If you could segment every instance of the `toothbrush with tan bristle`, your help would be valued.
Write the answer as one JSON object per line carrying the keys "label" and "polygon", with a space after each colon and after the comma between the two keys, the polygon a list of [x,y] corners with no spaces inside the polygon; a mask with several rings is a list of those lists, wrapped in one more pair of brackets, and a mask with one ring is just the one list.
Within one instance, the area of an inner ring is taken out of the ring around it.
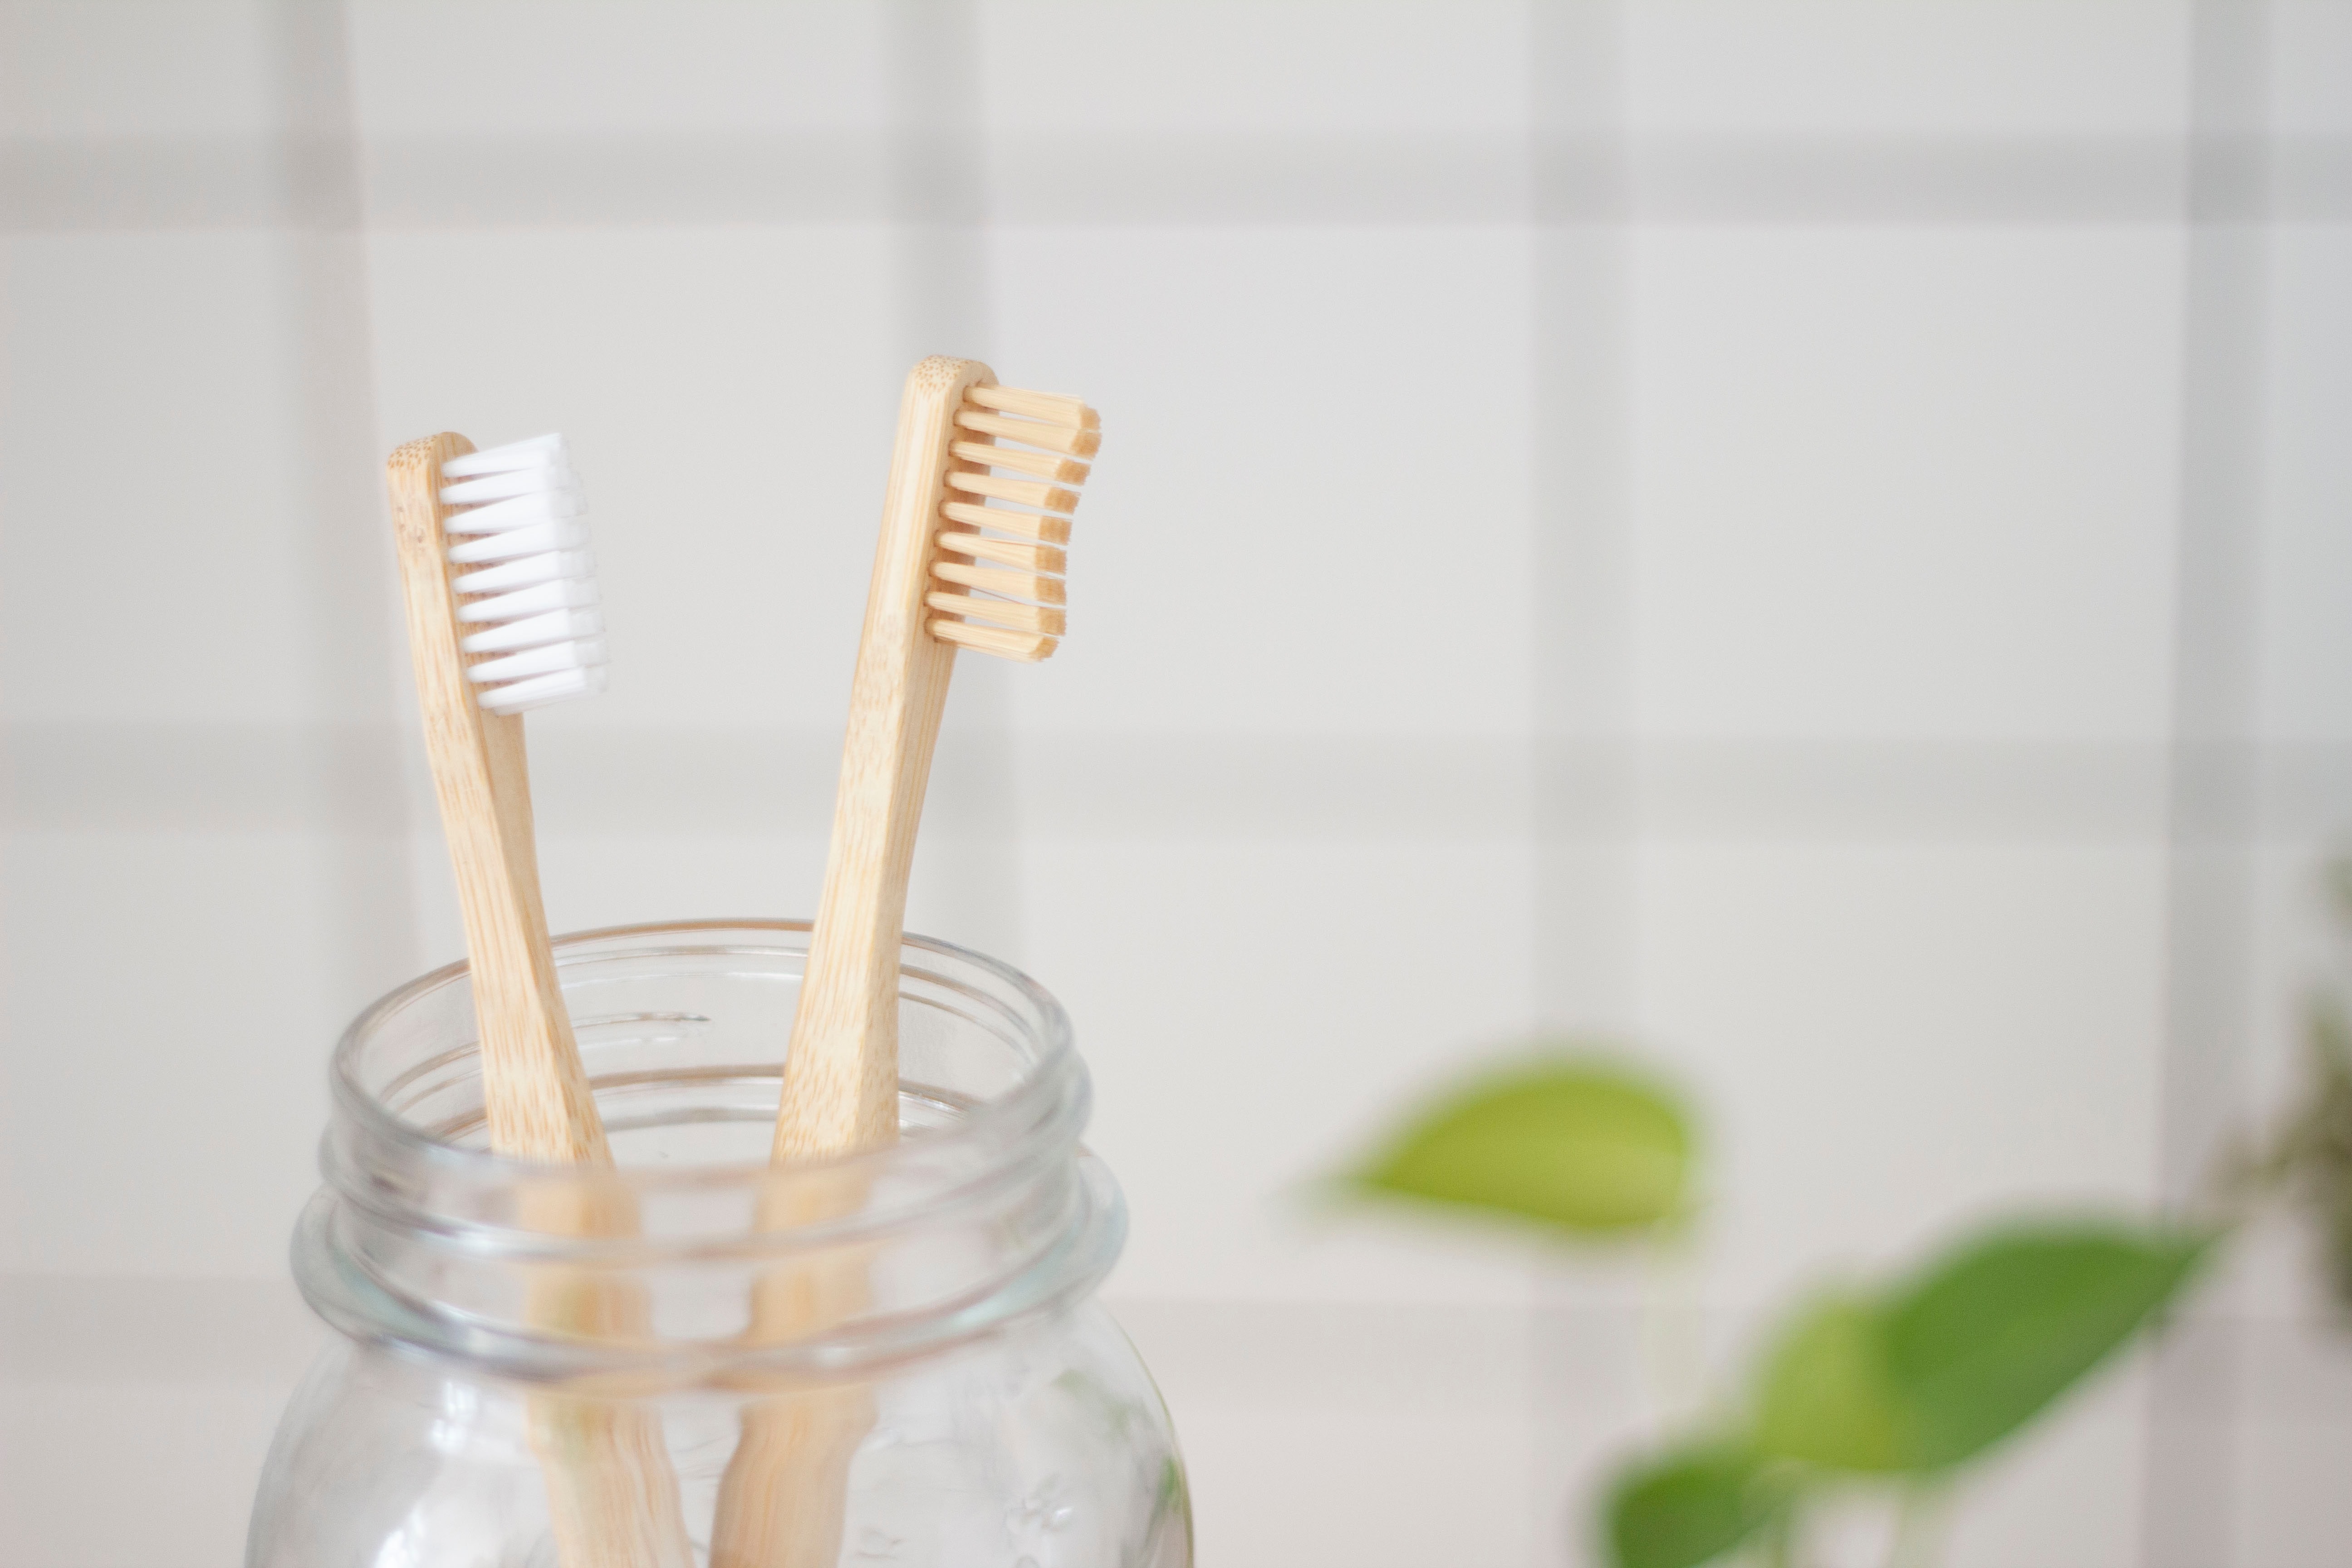
{"label": "toothbrush with tan bristle", "polygon": [[825,1157],[887,1142],[897,1135],[897,983],[906,893],[932,754],[958,647],[1028,662],[1050,657],[1065,629],[1064,544],[1090,455],[1099,443],[1097,416],[1077,400],[998,388],[985,364],[935,356],[915,366],[905,389],[882,526],[856,668],[825,878],[788,1054],[772,1155],[780,1163]]}
{"label": "toothbrush with tan bristle", "polygon": [[[897,1139],[898,966],[907,888],[934,746],[959,647],[1031,663],[1052,656],[1065,632],[1064,543],[1099,436],[1097,416],[1079,399],[1000,387],[982,363],[934,356],[914,366],[906,384],[855,675],[827,867],[785,1063],[772,1158],[779,1165],[825,1160],[887,1144]],[[849,1465],[873,1420],[870,1391],[854,1384],[777,1397],[747,1411],[739,1448],[721,1485],[711,1568],[831,1568],[838,1555]],[[823,1331],[863,1304],[864,1272],[853,1266],[776,1274],[755,1291],[751,1338],[776,1340]],[[768,1213],[762,1222],[778,1226],[827,1218],[858,1201],[856,1189],[797,1188],[793,1212]]]}
{"label": "toothbrush with tan bristle", "polygon": [[[521,716],[526,710],[604,689],[603,623],[578,488],[562,437],[553,435],[479,452],[464,437],[445,433],[400,447],[385,465],[427,752],[453,862],[468,946],[488,1138],[497,1153],[531,1161],[610,1166],[613,1160],[558,984],[540,891]],[[530,1396],[530,1435],[546,1477],[551,1526],[562,1568],[694,1568],[659,1419],[649,1408],[542,1392]],[[534,1326],[571,1337],[645,1336],[651,1325],[643,1296],[565,1272],[535,1279],[525,1310]],[[531,1227],[568,1235],[623,1235],[635,1230],[634,1205],[616,1183],[593,1189],[572,1176],[523,1192],[522,1217]]]}

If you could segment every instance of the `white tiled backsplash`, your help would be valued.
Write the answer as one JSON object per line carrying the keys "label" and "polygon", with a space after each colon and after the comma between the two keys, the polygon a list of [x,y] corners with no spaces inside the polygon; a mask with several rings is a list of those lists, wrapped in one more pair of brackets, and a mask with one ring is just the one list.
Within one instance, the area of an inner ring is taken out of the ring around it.
{"label": "white tiled backsplash", "polygon": [[[2,1559],[24,1568],[195,1568],[235,1559],[253,1467],[310,1333],[281,1261],[321,1119],[325,1050],[360,1004],[461,946],[416,750],[373,464],[418,432],[568,433],[589,487],[613,625],[613,692],[533,721],[548,903],[557,927],[810,907],[898,379],[922,352],[966,353],[1102,407],[1108,441],[1074,542],[1074,640],[1050,666],[961,673],[910,922],[1020,962],[1071,1005],[1100,1090],[1094,1139],[1128,1185],[1135,1234],[1112,1292],[1165,1384],[1192,1460],[1203,1560],[1232,1568],[1591,1563],[1585,1494],[1689,1395],[1643,1383],[1639,1268],[1321,1212],[1304,1191],[1418,1089],[1539,1028],[1637,1041],[1701,1097],[1714,1154],[1702,1244],[1665,1284],[1722,1383],[1787,1293],[1834,1269],[1891,1267],[1966,1217],[2041,1201],[2147,1205],[2192,1184],[2218,1134],[2282,1092],[2324,931],[2312,873],[2352,803],[2352,5],[1425,3],[0,5],[0,906]],[[2352,1353],[2326,1341],[2289,1241],[2252,1245],[2166,1352],[2114,1373],[1958,1494],[1953,1568],[2317,1568],[2352,1529]],[[2252,769],[2253,805],[2219,820],[2173,803],[2207,760]],[[98,1506],[100,1476],[170,1475],[138,1510]]]}

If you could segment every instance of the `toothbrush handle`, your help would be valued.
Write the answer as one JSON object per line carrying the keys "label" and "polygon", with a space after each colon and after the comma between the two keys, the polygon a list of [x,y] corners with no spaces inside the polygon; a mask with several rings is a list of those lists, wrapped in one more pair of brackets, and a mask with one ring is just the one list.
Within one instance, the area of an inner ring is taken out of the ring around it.
{"label": "toothbrush handle", "polygon": [[[558,985],[541,896],[521,718],[484,711],[467,678],[439,486],[444,461],[475,449],[464,437],[446,433],[400,447],[386,468],[427,752],[452,858],[467,936],[481,1054],[485,1112],[491,1146],[500,1153],[553,1163],[610,1167],[613,1159]],[[529,1400],[530,1434],[545,1476],[551,1528],[563,1568],[693,1568],[694,1557],[657,1410],[648,1405],[539,1390]],[[570,1336],[643,1339],[652,1332],[650,1304],[642,1289],[551,1266],[532,1280],[526,1315],[534,1327]],[[579,1172],[562,1172],[523,1187],[518,1210],[521,1224],[554,1235],[626,1236],[638,1229],[633,1194],[616,1181],[600,1183]]]}
{"label": "toothbrush handle", "polygon": [[488,713],[479,704],[458,644],[467,628],[459,622],[438,482],[444,460],[474,450],[466,437],[446,433],[400,447],[386,467],[426,750],[451,854],[466,931],[481,1048],[485,1107],[492,1146],[502,1153],[551,1161],[609,1163],[610,1153],[557,984],[539,884],[526,756],[520,715]]}
{"label": "toothbrush handle", "polygon": [[935,357],[918,363],[907,381],[856,670],[827,868],[785,1066],[773,1157],[780,1162],[820,1158],[889,1142],[897,1137],[898,960],[908,883],[930,764],[956,650],[925,628],[948,471],[977,469],[949,454],[955,414],[966,387],[994,381],[980,362]]}

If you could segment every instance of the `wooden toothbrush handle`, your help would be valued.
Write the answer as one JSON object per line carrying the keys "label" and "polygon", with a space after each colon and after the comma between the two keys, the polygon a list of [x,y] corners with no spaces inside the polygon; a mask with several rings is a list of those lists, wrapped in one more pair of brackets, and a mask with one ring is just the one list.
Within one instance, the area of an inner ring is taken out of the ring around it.
{"label": "wooden toothbrush handle", "polygon": [[[972,468],[950,456],[954,416],[967,387],[994,382],[982,363],[934,356],[916,365],[906,384],[855,674],[828,860],[784,1068],[772,1159],[782,1165],[887,1144],[897,1137],[898,960],[908,877],[933,751],[956,650],[925,628],[948,470]],[[855,1384],[781,1394],[746,1407],[739,1442],[721,1483],[712,1536],[711,1568],[831,1568],[839,1557],[853,1458],[875,1421],[873,1391]],[[870,1292],[865,1259],[838,1256],[774,1271],[754,1288],[748,1340],[775,1342],[820,1333],[864,1307]],[[796,1178],[787,1198],[762,1202],[757,1223],[766,1230],[819,1222],[852,1212],[865,1200],[862,1177],[843,1172]]]}
{"label": "wooden toothbrush handle", "polygon": [[992,373],[980,362],[934,356],[916,365],[906,384],[853,687],[827,867],[785,1066],[773,1157],[780,1162],[821,1158],[889,1142],[897,1136],[898,960],[908,883],[931,760],[956,649],[925,629],[948,471],[978,471],[950,455],[954,416],[967,386],[993,384]]}
{"label": "wooden toothbrush handle", "polygon": [[[386,468],[427,752],[453,863],[469,952],[489,1143],[499,1153],[546,1162],[610,1166],[610,1151],[558,984],[541,897],[521,719],[483,710],[467,674],[446,529],[449,510],[438,500],[444,461],[475,449],[464,437],[445,433],[400,447]],[[549,1391],[530,1396],[530,1435],[546,1479],[551,1531],[563,1568],[694,1568],[694,1557],[657,1411],[648,1405]],[[580,1339],[642,1339],[651,1333],[650,1307],[642,1288],[551,1265],[532,1281],[524,1317],[536,1328]],[[632,1195],[616,1182],[597,1186],[568,1173],[521,1193],[520,1220],[529,1227],[563,1236],[631,1235],[638,1226]]]}
{"label": "wooden toothbrush handle", "polygon": [[876,1421],[875,1395],[869,1386],[854,1384],[812,1389],[763,1401],[746,1410],[736,1450],[721,1479],[711,1542],[710,1568],[836,1568],[845,1523],[850,1464]]}
{"label": "wooden toothbrush handle", "polygon": [[521,719],[483,710],[465,668],[484,657],[464,655],[446,531],[449,509],[438,500],[442,463],[475,448],[465,437],[446,433],[403,445],[387,462],[387,477],[427,752],[451,854],[470,957],[490,1142],[501,1153],[551,1161],[610,1161],[608,1148],[557,983],[541,898]]}

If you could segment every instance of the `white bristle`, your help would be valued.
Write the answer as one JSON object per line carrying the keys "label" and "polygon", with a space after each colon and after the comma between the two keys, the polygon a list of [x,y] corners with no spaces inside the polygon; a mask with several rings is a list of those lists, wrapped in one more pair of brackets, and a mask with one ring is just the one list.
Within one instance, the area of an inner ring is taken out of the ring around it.
{"label": "white bristle", "polygon": [[547,551],[584,547],[588,540],[585,525],[573,517],[554,521],[537,523],[472,538],[449,549],[449,560],[459,564],[509,560]]}
{"label": "white bristle", "polygon": [[549,435],[452,458],[443,464],[440,500],[457,509],[445,522],[446,533],[469,537],[448,550],[452,563],[483,568],[459,574],[452,586],[461,598],[457,618],[487,628],[464,637],[459,647],[467,654],[501,654],[467,668],[483,709],[509,714],[604,689],[606,655],[593,555],[583,517],[587,509],[561,435]]}

